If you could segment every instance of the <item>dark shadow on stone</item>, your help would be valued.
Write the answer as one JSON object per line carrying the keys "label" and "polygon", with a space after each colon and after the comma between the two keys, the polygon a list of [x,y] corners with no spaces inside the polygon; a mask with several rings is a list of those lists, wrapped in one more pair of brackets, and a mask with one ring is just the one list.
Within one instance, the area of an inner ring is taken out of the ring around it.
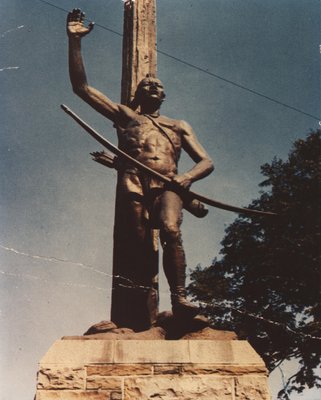
{"label": "dark shadow on stone", "polygon": [[172,312],[168,311],[164,311],[166,312],[159,313],[156,320],[155,326],[159,326],[163,328],[166,332],[165,340],[177,340],[181,338],[188,333],[197,332],[209,326],[209,322],[205,316],[198,315],[193,318],[181,318],[174,316]]}

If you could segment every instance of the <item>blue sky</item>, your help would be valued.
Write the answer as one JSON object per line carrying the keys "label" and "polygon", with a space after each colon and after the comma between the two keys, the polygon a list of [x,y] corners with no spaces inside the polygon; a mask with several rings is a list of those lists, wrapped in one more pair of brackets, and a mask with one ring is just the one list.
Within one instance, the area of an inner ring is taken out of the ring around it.
{"label": "blue sky", "polygon": [[[93,162],[89,153],[101,148],[59,109],[64,102],[108,138],[116,142],[112,125],[72,94],[67,71],[67,40],[65,32],[65,12],[38,0],[1,0],[0,7],[2,21],[0,34],[1,152],[0,254],[1,314],[0,346],[1,354],[1,400],[32,398],[35,388],[37,363],[53,342],[64,335],[82,334],[91,324],[109,318],[112,254],[112,232],[116,173]],[[319,2],[315,0],[158,0],[158,47],[161,51],[315,116],[320,116],[319,36],[320,28]],[[259,194],[260,166],[275,156],[285,158],[294,140],[303,137],[318,126],[318,120],[255,95],[159,53],[158,70],[168,95],[162,109],[165,115],[188,121],[215,162],[216,170],[211,176],[193,186],[195,190],[221,201],[245,207]],[[97,26],[84,41],[83,48],[89,83],[117,102],[120,96],[121,59],[121,37]],[[193,268],[200,263],[205,267],[218,255],[225,229],[237,215],[212,208],[205,220],[196,220],[186,213],[182,227],[189,268]],[[50,0],[52,4],[67,10],[77,7],[84,9],[88,18],[117,32],[122,32],[122,0]],[[161,309],[169,308],[168,287],[161,277]],[[314,400],[319,396],[314,391],[299,398]],[[190,167],[189,158],[183,157],[181,171]],[[276,378],[272,383],[274,391],[279,383]]]}

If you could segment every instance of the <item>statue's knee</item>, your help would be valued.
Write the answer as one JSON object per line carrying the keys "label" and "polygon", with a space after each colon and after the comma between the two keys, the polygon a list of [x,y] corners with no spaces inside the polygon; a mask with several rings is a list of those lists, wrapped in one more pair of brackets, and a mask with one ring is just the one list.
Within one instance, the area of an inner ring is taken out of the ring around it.
{"label": "statue's knee", "polygon": [[163,244],[170,243],[176,243],[181,241],[181,233],[180,229],[178,225],[174,223],[165,223],[161,229],[160,231],[161,239]]}

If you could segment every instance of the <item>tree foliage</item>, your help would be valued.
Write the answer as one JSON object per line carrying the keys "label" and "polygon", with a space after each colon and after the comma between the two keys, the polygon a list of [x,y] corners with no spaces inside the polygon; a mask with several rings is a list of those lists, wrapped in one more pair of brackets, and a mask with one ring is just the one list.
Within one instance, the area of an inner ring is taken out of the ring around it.
{"label": "tree foliage", "polygon": [[283,361],[294,358],[299,361],[300,366],[296,374],[289,379],[286,386],[279,394],[279,398],[288,399],[292,391],[300,392],[306,387],[321,387],[321,380],[318,376],[316,369],[321,367],[321,258],[320,254],[321,158],[321,130],[309,134],[306,139],[296,141],[286,161],[276,158],[269,164],[265,164],[260,168],[265,179],[260,185],[262,190],[258,199],[252,202],[250,208],[276,212],[279,216],[271,218],[239,216],[227,229],[222,244],[220,261],[214,260],[210,267],[203,269],[199,267],[193,272],[189,291],[195,299],[204,303],[203,310],[210,318],[217,328],[236,330],[240,338],[246,338],[263,358],[270,372]]}

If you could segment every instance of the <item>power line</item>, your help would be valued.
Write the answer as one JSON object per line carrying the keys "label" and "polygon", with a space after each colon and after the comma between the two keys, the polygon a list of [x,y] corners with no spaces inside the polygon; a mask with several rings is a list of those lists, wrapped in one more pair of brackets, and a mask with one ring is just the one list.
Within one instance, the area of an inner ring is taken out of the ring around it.
{"label": "power line", "polygon": [[261,97],[280,105],[310,117],[319,121],[321,118],[308,113],[295,107],[289,105],[257,91],[223,77],[200,67],[183,60],[177,57],[173,56],[168,53],[158,50],[158,53],[162,54],[176,61],[195,69],[204,73],[210,76],[214,77],[230,84],[244,90]]}
{"label": "power line", "polygon": [[[223,81],[241,89],[265,99],[274,103],[282,106],[291,110],[302,114],[316,120],[320,122],[321,117],[316,116],[306,112],[300,109],[280,101],[248,87],[244,85],[238,83],[219,75],[209,71],[208,70],[191,63],[180,58],[174,56],[162,50],[158,49],[157,48],[157,52],[182,64],[199,71],[210,76]],[[95,23],[95,25],[118,36],[122,37],[124,35],[119,32],[100,24]],[[45,0],[37,0],[47,5],[51,6],[67,13],[70,11],[49,2]],[[89,22],[86,18],[85,20]]]}
{"label": "power line", "polygon": [[[37,0],[45,4],[55,8],[68,14],[71,11],[66,9],[65,9],[61,7],[51,3],[45,0]],[[95,23],[95,26],[97,26],[114,34],[121,37],[124,35],[112,29],[102,25],[98,23]],[[89,20],[85,18],[85,21],[90,22]]]}

